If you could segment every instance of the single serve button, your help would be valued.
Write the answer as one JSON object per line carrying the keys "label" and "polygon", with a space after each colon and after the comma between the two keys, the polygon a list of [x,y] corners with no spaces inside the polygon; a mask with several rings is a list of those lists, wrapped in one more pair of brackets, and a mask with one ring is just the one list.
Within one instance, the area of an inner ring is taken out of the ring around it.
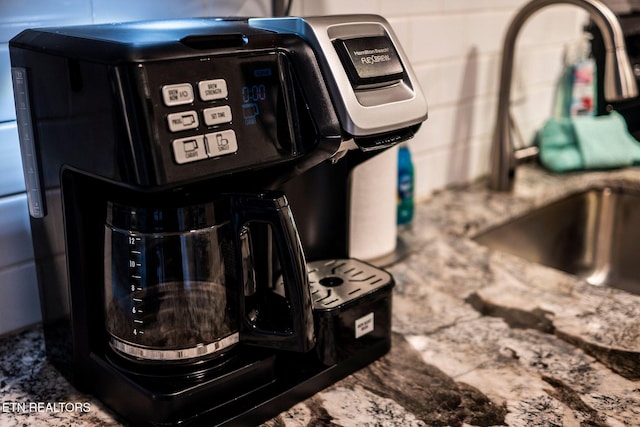
{"label": "single serve button", "polygon": [[362,86],[396,81],[402,78],[404,71],[403,65],[393,44],[387,36],[371,36],[346,39],[335,39],[334,45],[350,80],[353,86],[357,88]]}
{"label": "single serve button", "polygon": [[205,138],[209,157],[219,157],[228,154],[232,154],[238,151],[238,146],[235,133],[233,130],[227,130],[223,131],[206,134]]}

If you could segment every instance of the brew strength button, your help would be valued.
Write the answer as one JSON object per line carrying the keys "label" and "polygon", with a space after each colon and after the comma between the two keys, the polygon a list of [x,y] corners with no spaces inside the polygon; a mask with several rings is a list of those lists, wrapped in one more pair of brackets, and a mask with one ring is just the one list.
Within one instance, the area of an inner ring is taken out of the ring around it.
{"label": "brew strength button", "polygon": [[172,106],[188,104],[192,103],[194,100],[194,94],[192,85],[188,83],[179,83],[181,84],[166,85],[162,87],[162,93],[164,104],[167,106]]}
{"label": "brew strength button", "polygon": [[204,101],[208,101],[227,98],[228,94],[227,84],[224,79],[215,79],[211,80],[207,80],[198,82],[198,87],[200,98]]}

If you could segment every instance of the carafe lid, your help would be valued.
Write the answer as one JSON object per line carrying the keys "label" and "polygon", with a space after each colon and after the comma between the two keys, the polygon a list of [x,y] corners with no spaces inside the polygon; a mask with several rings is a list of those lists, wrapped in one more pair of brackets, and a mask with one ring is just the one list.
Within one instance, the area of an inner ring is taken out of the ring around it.
{"label": "carafe lid", "polygon": [[215,226],[227,220],[228,214],[228,209],[222,209],[221,204],[229,204],[217,201],[186,206],[136,207],[115,202],[108,202],[106,224],[122,229],[147,233],[156,232],[183,232]]}

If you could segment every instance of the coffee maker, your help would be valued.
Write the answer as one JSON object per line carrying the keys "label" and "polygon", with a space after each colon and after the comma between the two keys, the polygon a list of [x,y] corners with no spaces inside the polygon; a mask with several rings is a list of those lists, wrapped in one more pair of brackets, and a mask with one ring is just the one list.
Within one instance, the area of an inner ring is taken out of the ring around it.
{"label": "coffee maker", "polygon": [[[76,388],[95,395],[126,422],[135,425],[247,425],[263,421],[385,354],[390,345],[392,275],[356,259],[344,259],[343,253],[300,238],[296,223],[305,222],[306,233],[313,233],[314,220],[305,220],[305,205],[317,206],[316,217],[331,213],[331,206],[314,203],[314,191],[298,194],[313,180],[319,187],[336,183],[312,179],[290,184],[317,169],[339,165],[343,158],[363,159],[411,137],[426,117],[426,105],[410,65],[388,23],[377,15],[306,18],[168,20],[24,30],[10,42],[12,74],[45,337],[47,357]],[[316,254],[307,263],[305,244]]]}

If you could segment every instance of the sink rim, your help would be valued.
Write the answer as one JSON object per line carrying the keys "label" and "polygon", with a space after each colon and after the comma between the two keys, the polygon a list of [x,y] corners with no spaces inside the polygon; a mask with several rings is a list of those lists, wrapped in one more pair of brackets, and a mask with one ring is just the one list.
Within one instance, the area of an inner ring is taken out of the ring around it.
{"label": "sink rim", "polygon": [[[640,213],[640,189],[619,184],[601,183],[574,190],[535,206],[519,214],[484,228],[469,237],[478,244],[490,250],[513,255],[532,263],[546,266],[577,277],[593,285],[608,286],[626,290],[640,295],[640,268],[636,274],[627,275],[628,260],[621,269],[619,246],[624,246],[619,241],[627,237],[619,234],[623,225],[634,222],[624,217],[625,203],[635,205]],[[554,212],[562,212],[562,208],[568,206],[573,210],[564,218],[553,218]],[[576,241],[567,241],[568,236],[574,236]],[[640,223],[640,219],[634,223]]]}

